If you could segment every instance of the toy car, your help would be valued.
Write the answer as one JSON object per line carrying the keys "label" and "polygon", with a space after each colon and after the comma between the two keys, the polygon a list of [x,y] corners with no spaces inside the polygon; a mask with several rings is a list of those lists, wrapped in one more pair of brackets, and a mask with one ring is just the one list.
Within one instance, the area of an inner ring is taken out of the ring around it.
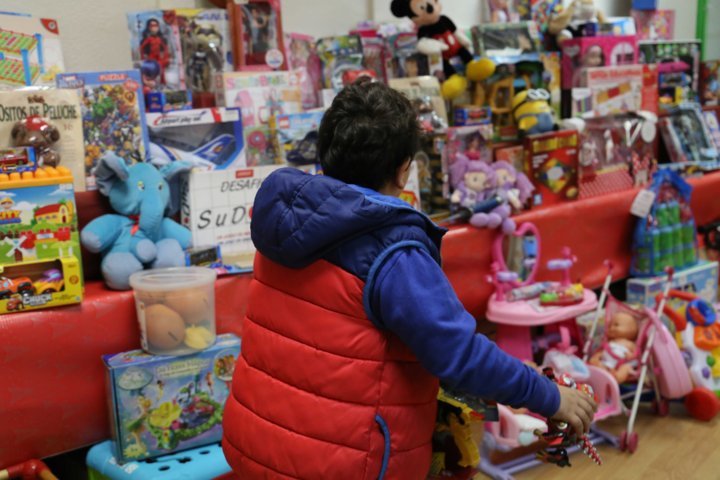
{"label": "toy car", "polygon": [[64,288],[64,280],[62,272],[57,269],[51,269],[44,272],[42,277],[33,284],[36,291],[42,294],[47,294],[59,292]]}
{"label": "toy car", "polygon": [[11,297],[8,301],[6,307],[7,311],[17,311],[21,310],[25,308],[24,305],[23,301],[21,297]]}
{"label": "toy car", "polygon": [[0,277],[0,299],[8,299],[14,294],[19,294],[23,296],[31,296],[35,294],[35,289],[31,280],[27,277],[21,277],[14,279],[6,277]]}

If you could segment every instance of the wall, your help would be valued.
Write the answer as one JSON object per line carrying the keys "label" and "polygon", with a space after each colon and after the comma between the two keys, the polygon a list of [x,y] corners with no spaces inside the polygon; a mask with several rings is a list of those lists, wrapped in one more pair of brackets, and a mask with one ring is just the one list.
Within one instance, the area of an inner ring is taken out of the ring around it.
{"label": "wall", "polygon": [[[23,12],[58,19],[60,28],[67,71],[117,69],[130,68],[129,37],[126,22],[125,12],[157,8],[190,7],[197,5],[209,6],[204,0],[1,0],[0,10]],[[285,30],[321,36],[347,31],[359,21],[373,16],[378,21],[393,20],[389,7],[390,0],[282,0]],[[676,37],[681,38],[694,38],[697,0],[660,0],[660,8],[676,8]],[[480,22],[482,0],[443,0],[445,12],[461,26],[470,26]],[[596,0],[597,5],[609,15],[619,15],[629,11],[630,0]]]}

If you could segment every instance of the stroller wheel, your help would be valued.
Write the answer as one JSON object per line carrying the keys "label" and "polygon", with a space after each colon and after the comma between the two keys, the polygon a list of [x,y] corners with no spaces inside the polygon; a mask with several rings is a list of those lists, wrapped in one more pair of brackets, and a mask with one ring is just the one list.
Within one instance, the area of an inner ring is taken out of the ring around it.
{"label": "stroller wheel", "polygon": [[629,453],[633,453],[636,451],[638,444],[639,441],[637,432],[633,432],[629,437],[627,440],[627,450]]}
{"label": "stroller wheel", "polygon": [[669,401],[662,397],[658,399],[653,399],[652,406],[654,413],[662,417],[669,415]]}

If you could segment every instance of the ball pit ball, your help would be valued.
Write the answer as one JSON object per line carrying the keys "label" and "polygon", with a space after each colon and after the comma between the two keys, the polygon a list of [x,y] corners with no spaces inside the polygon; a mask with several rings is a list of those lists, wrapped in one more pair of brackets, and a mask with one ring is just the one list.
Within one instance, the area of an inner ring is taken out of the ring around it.
{"label": "ball pit ball", "polygon": [[147,341],[155,348],[163,350],[170,350],[177,347],[182,344],[185,339],[185,323],[182,318],[178,313],[164,305],[161,304],[149,305],[145,310],[146,332]]}
{"label": "ball pit ball", "polygon": [[213,319],[209,317],[213,314],[210,307],[210,302],[205,292],[201,290],[186,290],[179,292],[174,292],[166,297],[165,304],[170,308],[180,314],[188,325],[198,325]]}

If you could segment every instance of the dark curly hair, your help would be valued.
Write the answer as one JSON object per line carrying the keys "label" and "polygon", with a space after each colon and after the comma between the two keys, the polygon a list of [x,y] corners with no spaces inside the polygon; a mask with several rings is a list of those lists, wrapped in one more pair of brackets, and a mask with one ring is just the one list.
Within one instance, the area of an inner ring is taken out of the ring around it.
{"label": "dark curly hair", "polygon": [[393,180],[399,167],[414,156],[417,150],[420,131],[415,110],[410,101],[402,94],[381,83],[361,79],[341,90],[324,116],[319,129],[319,157],[325,175],[353,184],[377,190]]}

